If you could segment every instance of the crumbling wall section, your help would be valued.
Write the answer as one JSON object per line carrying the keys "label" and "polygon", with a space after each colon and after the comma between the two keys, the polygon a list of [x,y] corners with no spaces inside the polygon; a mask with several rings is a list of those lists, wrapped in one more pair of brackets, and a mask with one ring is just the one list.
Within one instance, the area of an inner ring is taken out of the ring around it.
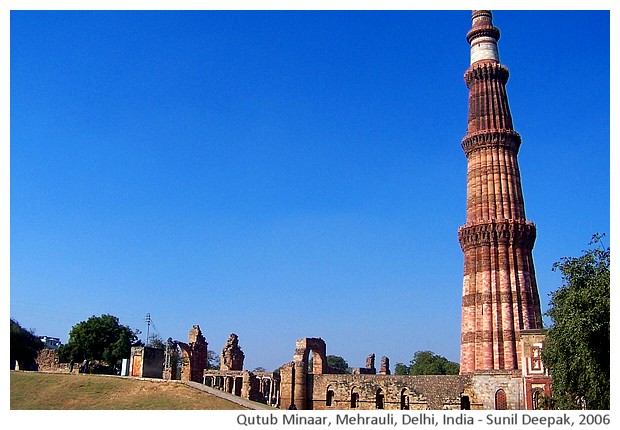
{"label": "crumbling wall section", "polygon": [[65,373],[78,373],[79,369],[79,365],[75,365],[71,363],[60,362],[58,354],[58,350],[54,349],[46,348],[40,351],[35,360],[36,365],[38,366],[38,370],[42,372]]}
{"label": "crumbling wall section", "polygon": [[352,371],[353,374],[376,374],[377,372],[375,366],[375,355],[376,354],[372,353],[367,356],[365,368],[353,368]]}
{"label": "crumbling wall section", "polygon": [[231,333],[221,353],[220,360],[220,371],[239,371],[243,370],[243,365],[245,356],[239,345],[238,337],[235,333]]}
{"label": "crumbling wall section", "polygon": [[280,367],[280,381],[281,386],[280,391],[280,405],[282,409],[289,409],[294,402],[294,372],[295,370],[293,362],[288,362]]}
{"label": "crumbling wall section", "polygon": [[[473,396],[471,377],[466,375],[428,375],[420,376],[398,375],[369,375],[365,374],[349,375],[327,375],[308,375],[312,380],[307,387],[312,389],[306,404],[308,408],[320,410],[330,409],[343,410],[372,410],[381,409],[394,410],[401,409],[424,410],[429,409],[436,410],[461,409],[463,396]],[[477,399],[472,399],[469,404],[476,404]],[[329,400],[328,391],[334,392]],[[352,397],[358,397],[353,402]],[[381,395],[381,402],[377,400]],[[284,379],[282,386],[284,390]]]}
{"label": "crumbling wall section", "polygon": [[177,341],[176,344],[181,348],[182,354],[181,380],[185,381],[202,382],[204,370],[208,367],[208,344],[200,329],[199,325],[194,325],[189,333],[189,340],[187,344]]}
{"label": "crumbling wall section", "polygon": [[35,361],[38,366],[39,371],[48,372],[56,372],[59,366],[59,359],[58,355],[57,350],[53,349],[46,349],[41,350],[38,354]]}

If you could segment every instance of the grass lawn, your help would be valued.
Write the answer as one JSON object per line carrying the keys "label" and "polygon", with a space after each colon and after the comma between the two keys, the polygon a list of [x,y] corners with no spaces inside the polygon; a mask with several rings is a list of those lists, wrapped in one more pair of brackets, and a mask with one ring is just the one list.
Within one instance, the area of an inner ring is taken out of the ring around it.
{"label": "grass lawn", "polygon": [[236,404],[176,382],[151,381],[98,375],[68,374],[10,371],[10,409],[15,410],[160,410],[241,410],[245,408]]}

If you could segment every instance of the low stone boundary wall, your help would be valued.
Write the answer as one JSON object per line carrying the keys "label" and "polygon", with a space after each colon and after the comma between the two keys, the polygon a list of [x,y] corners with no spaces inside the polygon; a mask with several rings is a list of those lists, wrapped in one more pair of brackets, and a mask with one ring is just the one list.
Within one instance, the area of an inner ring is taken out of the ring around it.
{"label": "low stone boundary wall", "polygon": [[38,371],[54,373],[79,373],[79,364],[71,366],[71,363],[61,363],[58,357],[58,353],[56,349],[49,349],[47,348],[40,351],[35,360],[38,367]]}

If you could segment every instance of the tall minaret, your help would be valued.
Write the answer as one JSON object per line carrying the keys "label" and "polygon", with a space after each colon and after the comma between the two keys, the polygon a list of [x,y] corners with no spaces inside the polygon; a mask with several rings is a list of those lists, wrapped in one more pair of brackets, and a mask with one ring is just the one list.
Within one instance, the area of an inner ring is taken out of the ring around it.
{"label": "tall minaret", "polygon": [[472,11],[472,27],[466,35],[471,47],[471,63],[464,76],[469,92],[469,106],[467,134],[461,142],[468,162],[467,175],[467,205],[466,224],[459,228],[458,237],[464,256],[463,296],[462,300],[461,375],[479,371],[499,369],[507,370],[520,368],[519,333],[523,330],[543,328],[532,254],[536,233],[535,224],[526,220],[517,155],[522,139],[514,130],[505,87],[509,76],[509,70],[500,63],[497,43],[501,33],[493,25],[491,11]]}

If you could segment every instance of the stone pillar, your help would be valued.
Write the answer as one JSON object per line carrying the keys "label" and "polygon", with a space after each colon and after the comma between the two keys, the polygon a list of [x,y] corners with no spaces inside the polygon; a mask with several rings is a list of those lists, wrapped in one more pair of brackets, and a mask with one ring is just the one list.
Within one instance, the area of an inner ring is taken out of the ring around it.
{"label": "stone pillar", "polygon": [[381,375],[390,375],[391,373],[389,367],[389,358],[385,356],[384,355],[381,359],[381,365],[379,373]]}
{"label": "stone pillar", "polygon": [[307,372],[307,368],[304,362],[299,361],[295,361],[294,364],[294,403],[297,409],[306,409],[306,388]]}
{"label": "stone pillar", "polygon": [[251,382],[252,376],[249,371],[244,371],[243,374],[242,384],[241,397],[248,399],[251,399],[252,391],[252,387]]}
{"label": "stone pillar", "polygon": [[367,356],[365,368],[367,369],[367,373],[371,373],[374,374],[376,373],[375,362],[375,355],[376,354],[372,353]]}
{"label": "stone pillar", "polygon": [[292,362],[287,363],[280,368],[280,404],[282,409],[288,409],[290,405],[294,402],[295,386],[295,368]]}
{"label": "stone pillar", "polygon": [[208,356],[208,344],[202,334],[199,326],[195,324],[189,334],[189,345],[191,349],[190,362],[191,362],[190,379],[195,382],[200,382],[205,369],[207,368]]}
{"label": "stone pillar", "polygon": [[244,354],[238,344],[238,335],[231,333],[221,353],[220,360],[220,371],[238,371],[243,370]]}

